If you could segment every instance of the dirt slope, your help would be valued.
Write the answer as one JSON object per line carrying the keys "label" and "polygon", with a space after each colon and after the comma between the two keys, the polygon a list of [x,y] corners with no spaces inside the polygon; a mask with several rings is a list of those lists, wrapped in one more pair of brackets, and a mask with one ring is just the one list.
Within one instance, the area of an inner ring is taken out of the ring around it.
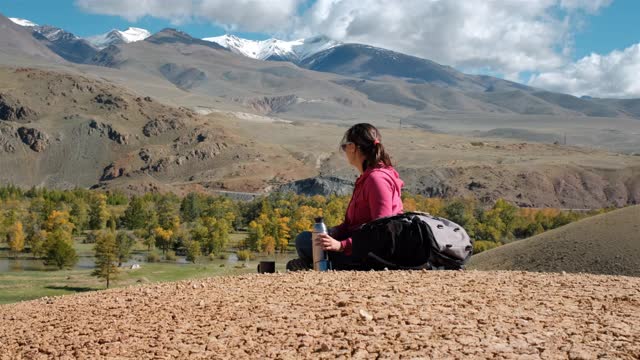
{"label": "dirt slope", "polygon": [[640,279],[629,277],[468,271],[464,272],[428,272],[296,273],[216,278],[114,290],[0,306],[0,358],[156,358],[276,358],[287,359],[310,358],[392,358],[593,359],[637,359],[640,355]]}
{"label": "dirt slope", "polygon": [[469,268],[483,270],[516,270],[552,272],[583,272],[603,274],[619,274],[633,276],[640,276],[640,206],[632,206],[582,220],[528,239],[516,242],[473,256],[469,264]]}

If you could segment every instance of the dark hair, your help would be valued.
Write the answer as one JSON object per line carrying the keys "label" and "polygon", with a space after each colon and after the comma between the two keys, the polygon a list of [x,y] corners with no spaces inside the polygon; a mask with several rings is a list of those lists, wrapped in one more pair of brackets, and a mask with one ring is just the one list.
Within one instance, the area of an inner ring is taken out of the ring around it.
{"label": "dark hair", "polygon": [[381,163],[385,166],[392,166],[390,157],[385,150],[380,133],[376,127],[367,123],[360,123],[353,126],[347,130],[342,140],[342,144],[349,142],[354,143],[360,150],[365,157],[365,161],[363,163],[363,170],[370,168],[381,167]]}

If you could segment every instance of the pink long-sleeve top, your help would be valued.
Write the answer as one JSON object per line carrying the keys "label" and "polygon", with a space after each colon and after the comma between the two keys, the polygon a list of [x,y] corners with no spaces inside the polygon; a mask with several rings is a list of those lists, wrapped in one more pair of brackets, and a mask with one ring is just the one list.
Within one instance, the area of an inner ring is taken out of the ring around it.
{"label": "pink long-sleeve top", "polygon": [[356,181],[352,197],[348,206],[343,223],[332,229],[331,236],[341,241],[343,246],[345,255],[351,255],[352,249],[352,243],[351,234],[363,224],[383,217],[390,216],[402,213],[403,207],[401,196],[401,190],[404,184],[396,170],[392,166],[387,167],[383,166],[365,170]]}

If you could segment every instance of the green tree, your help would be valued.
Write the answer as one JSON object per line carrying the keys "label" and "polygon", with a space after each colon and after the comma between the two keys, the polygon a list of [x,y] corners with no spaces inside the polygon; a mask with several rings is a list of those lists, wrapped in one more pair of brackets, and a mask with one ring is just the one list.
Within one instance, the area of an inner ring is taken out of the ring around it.
{"label": "green tree", "polygon": [[195,264],[198,258],[198,257],[202,255],[201,248],[201,246],[199,242],[194,240],[190,240],[185,243],[186,255],[186,260],[191,262]]}
{"label": "green tree", "polygon": [[133,235],[130,234],[123,231],[117,232],[116,241],[117,254],[118,262],[118,266],[121,266],[124,262],[128,261],[131,257],[132,250],[135,243],[135,239]]}
{"label": "green tree", "polygon": [[184,222],[192,222],[196,220],[204,212],[205,205],[200,195],[196,193],[190,193],[182,199],[180,207],[180,211],[182,218]]}
{"label": "green tree", "polygon": [[473,200],[467,199],[456,199],[445,206],[442,211],[445,217],[461,226],[466,230],[470,237],[474,238],[476,234],[476,227],[478,222],[474,215],[475,211],[475,204]]}
{"label": "green tree", "polygon": [[106,226],[106,228],[113,232],[115,232],[117,228],[117,217],[114,215],[116,214],[110,214],[110,216],[107,221]]}
{"label": "green tree", "polygon": [[60,229],[59,229],[47,234],[47,238],[44,245],[45,251],[45,264],[50,265],[55,265],[58,269],[69,268],[76,264],[78,260],[78,257],[75,250],[72,245],[72,241],[71,234]]}
{"label": "green tree", "polygon": [[147,224],[149,220],[150,216],[146,203],[141,197],[133,196],[122,218],[122,222],[125,228],[132,230],[144,228]]}
{"label": "green tree", "polygon": [[85,201],[81,198],[74,198],[71,204],[70,218],[71,222],[75,225],[75,230],[79,233],[88,228],[89,222],[89,211],[88,206]]}
{"label": "green tree", "polygon": [[92,273],[93,276],[106,280],[106,287],[109,288],[110,282],[118,273],[118,250],[116,234],[112,231],[102,231],[97,237],[95,248],[95,269]]}
{"label": "green tree", "polygon": [[38,230],[31,235],[27,237],[27,243],[33,255],[38,258],[44,257],[46,254],[46,250],[45,245],[47,238],[47,232],[44,230]]}
{"label": "green tree", "polygon": [[179,210],[180,204],[179,200],[175,195],[171,194],[166,194],[168,195],[163,195],[157,203],[158,225],[165,229],[174,229],[174,225],[176,221],[176,218],[179,219]]}
{"label": "green tree", "polygon": [[110,212],[108,210],[106,201],[107,197],[101,193],[99,193],[95,195],[94,194],[90,208],[89,219],[89,223],[90,229],[95,230],[101,230],[106,228],[107,222],[110,216]]}

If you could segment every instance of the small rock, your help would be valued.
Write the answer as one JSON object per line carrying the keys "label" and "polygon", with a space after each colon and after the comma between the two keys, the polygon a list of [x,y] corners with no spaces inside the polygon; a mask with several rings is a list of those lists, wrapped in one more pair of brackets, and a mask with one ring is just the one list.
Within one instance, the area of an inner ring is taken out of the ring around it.
{"label": "small rock", "polygon": [[373,316],[365,310],[364,309],[360,309],[359,312],[360,317],[364,320],[366,321],[370,321],[373,320]]}
{"label": "small rock", "polygon": [[331,350],[328,344],[324,343],[322,343],[319,350],[321,352],[327,352]]}
{"label": "small rock", "polygon": [[205,305],[204,299],[203,301],[202,299],[199,303],[199,306],[202,307]]}

